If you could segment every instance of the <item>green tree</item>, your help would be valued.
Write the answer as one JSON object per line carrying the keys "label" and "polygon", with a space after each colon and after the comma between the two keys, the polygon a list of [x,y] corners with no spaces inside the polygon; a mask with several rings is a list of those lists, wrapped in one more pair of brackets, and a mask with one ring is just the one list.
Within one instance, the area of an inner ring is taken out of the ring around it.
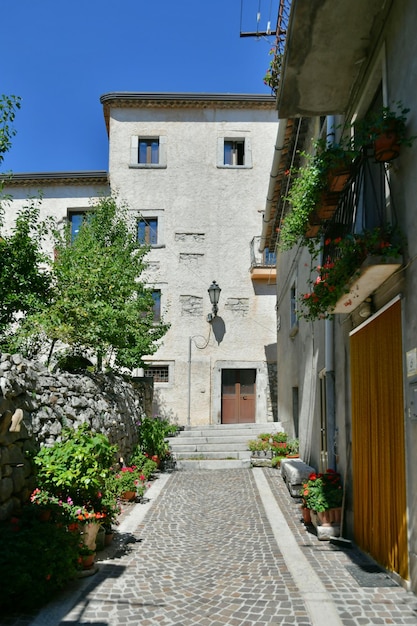
{"label": "green tree", "polygon": [[1,95],[0,98],[0,164],[3,162],[5,153],[10,149],[12,137],[16,134],[16,132],[12,125],[15,118],[16,109],[20,108],[21,101],[19,97],[13,96]]}
{"label": "green tree", "polygon": [[46,225],[39,221],[39,209],[32,200],[29,205],[21,209],[17,215],[14,227],[7,233],[3,232],[4,228],[0,218],[0,345],[3,349],[14,351],[15,345],[16,325],[21,324],[27,315],[32,315],[42,310],[47,304],[50,298],[51,276],[46,266],[47,258],[41,247],[47,232]]}
{"label": "green tree", "polygon": [[139,366],[143,355],[155,353],[158,340],[166,333],[168,325],[154,320],[152,290],[138,280],[146,266],[144,258],[149,249],[138,242],[135,221],[129,215],[126,205],[119,205],[114,197],[102,198],[88,213],[76,237],[72,241],[69,229],[55,232],[55,259],[53,264],[54,294],[50,306],[31,321],[54,342],[59,341],[70,346],[71,354],[95,354],[99,370],[104,363],[131,369]]}

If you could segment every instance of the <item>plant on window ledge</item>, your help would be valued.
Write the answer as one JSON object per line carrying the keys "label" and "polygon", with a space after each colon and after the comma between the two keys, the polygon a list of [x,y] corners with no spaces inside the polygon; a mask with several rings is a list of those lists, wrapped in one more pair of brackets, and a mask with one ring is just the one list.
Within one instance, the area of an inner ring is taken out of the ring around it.
{"label": "plant on window ledge", "polygon": [[373,145],[375,160],[382,162],[388,162],[398,157],[400,153],[401,146],[411,147],[417,136],[408,136],[406,125],[407,125],[407,115],[411,109],[405,107],[401,101],[395,102],[395,108],[385,106],[378,110],[369,112],[365,117],[354,124],[355,136],[355,142],[360,145]]}
{"label": "plant on window ledge", "polygon": [[[343,294],[348,293],[352,279],[360,275],[360,267],[368,256],[379,256],[383,262],[402,254],[403,246],[403,238],[399,232],[391,227],[385,228],[377,228],[358,234],[352,234],[343,238],[327,239],[324,243],[324,248],[333,250],[332,256],[327,256],[323,264],[314,268],[317,272],[316,277],[311,277],[309,282],[311,286],[311,290],[301,296],[298,316],[310,320],[323,319],[330,316],[337,302]],[[323,253],[323,249],[319,247],[316,250],[316,257]]]}

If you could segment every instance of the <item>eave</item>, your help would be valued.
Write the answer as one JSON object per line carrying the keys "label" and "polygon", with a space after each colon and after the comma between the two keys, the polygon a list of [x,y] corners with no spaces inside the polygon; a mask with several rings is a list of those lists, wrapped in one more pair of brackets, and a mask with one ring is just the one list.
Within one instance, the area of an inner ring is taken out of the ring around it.
{"label": "eave", "polygon": [[299,0],[292,0],[291,10],[282,69],[277,97],[277,108],[281,119],[302,116],[309,117],[347,112],[351,100],[362,77],[365,73],[376,45],[381,36],[393,0]]}
{"label": "eave", "polygon": [[104,186],[110,184],[107,171],[74,171],[72,172],[42,172],[20,173],[12,174],[9,176],[4,173],[2,181],[6,187],[32,187],[36,185],[49,186],[83,185]]}
{"label": "eave", "polygon": [[217,93],[191,93],[135,92],[112,92],[101,95],[100,101],[103,106],[104,117],[107,129],[109,128],[109,117],[111,108],[168,109],[180,108],[185,109],[257,109],[275,110],[276,102],[274,96],[263,94],[239,94]]}

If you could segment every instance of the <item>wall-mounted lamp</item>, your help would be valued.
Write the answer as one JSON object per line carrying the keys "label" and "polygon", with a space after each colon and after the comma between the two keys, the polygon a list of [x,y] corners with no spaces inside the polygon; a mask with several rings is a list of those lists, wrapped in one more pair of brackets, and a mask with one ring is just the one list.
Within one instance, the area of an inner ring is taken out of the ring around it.
{"label": "wall-mounted lamp", "polygon": [[207,316],[207,321],[210,322],[217,316],[218,306],[217,306],[219,301],[221,289],[215,280],[213,281],[208,290],[209,295],[212,306],[212,313]]}

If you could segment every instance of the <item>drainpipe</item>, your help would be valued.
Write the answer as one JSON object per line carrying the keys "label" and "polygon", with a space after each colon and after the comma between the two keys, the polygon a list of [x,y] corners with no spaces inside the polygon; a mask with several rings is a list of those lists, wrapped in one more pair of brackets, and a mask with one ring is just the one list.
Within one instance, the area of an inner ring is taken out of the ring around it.
{"label": "drainpipe", "polygon": [[[336,456],[335,452],[336,438],[336,421],[335,398],[335,382],[334,359],[335,348],[334,339],[334,320],[331,318],[325,320],[325,368],[326,374],[325,378],[326,394],[327,455],[328,457],[327,462],[328,468],[336,470]],[[329,138],[329,143],[334,143],[335,139],[335,116],[328,116],[327,121],[327,127]]]}
{"label": "drainpipe", "polygon": [[263,252],[265,248],[268,227],[271,217],[271,209],[273,205],[273,201],[276,181],[278,175],[287,126],[287,119],[280,119],[278,129],[272,166],[271,170],[264,215],[263,216],[261,237],[258,251]]}

